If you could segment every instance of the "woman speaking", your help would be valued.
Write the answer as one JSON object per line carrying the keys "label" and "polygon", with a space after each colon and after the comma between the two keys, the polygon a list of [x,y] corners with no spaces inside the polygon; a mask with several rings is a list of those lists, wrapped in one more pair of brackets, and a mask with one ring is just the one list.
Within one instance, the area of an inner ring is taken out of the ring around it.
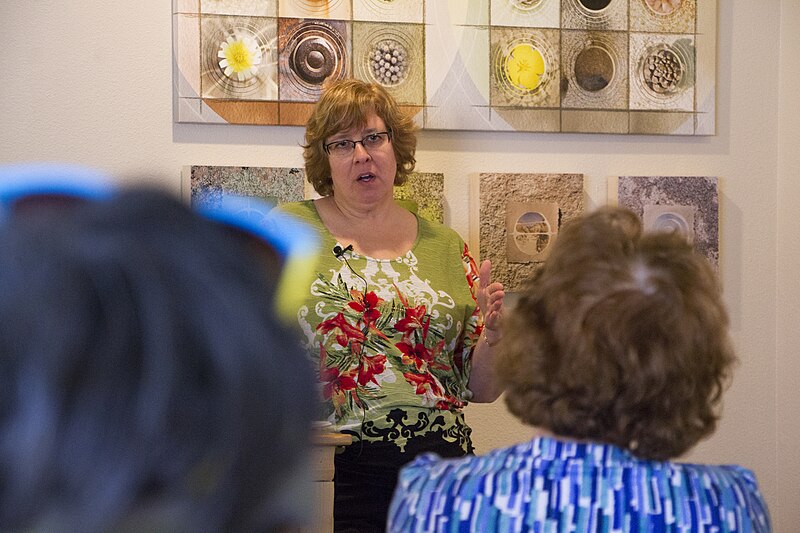
{"label": "woman speaking", "polygon": [[335,458],[334,531],[383,531],[399,468],[422,452],[434,452],[446,458],[472,453],[471,435],[462,410],[468,401],[491,402],[502,392],[494,382],[492,359],[495,344],[500,340],[499,321],[504,295],[502,284],[490,282],[490,263],[485,261],[479,270],[465,243],[455,231],[421,218],[394,202],[393,187],[403,183],[415,165],[415,125],[381,86],[354,80],[342,80],[327,86],[306,126],[304,153],[307,178],[322,199],[286,204],[279,208],[301,218],[319,231],[321,242],[316,278],[308,286],[298,287],[305,301],[296,314],[308,348],[318,364],[325,414],[336,430],[353,436],[353,443]]}

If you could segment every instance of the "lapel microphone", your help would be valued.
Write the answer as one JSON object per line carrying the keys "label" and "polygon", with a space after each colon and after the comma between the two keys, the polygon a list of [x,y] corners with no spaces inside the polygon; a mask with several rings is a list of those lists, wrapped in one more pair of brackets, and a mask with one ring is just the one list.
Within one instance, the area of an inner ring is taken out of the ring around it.
{"label": "lapel microphone", "polygon": [[350,251],[351,253],[353,250],[353,246],[354,245],[350,244],[343,248],[342,246],[338,245],[335,246],[332,251],[335,257],[338,258],[342,258],[346,252]]}
{"label": "lapel microphone", "polygon": [[346,265],[351,272],[362,281],[364,282],[364,293],[368,292],[368,283],[364,277],[352,268],[345,254],[348,252],[353,252],[353,244],[348,244],[347,246],[343,247],[337,244],[332,250],[332,252],[336,258],[342,260]]}

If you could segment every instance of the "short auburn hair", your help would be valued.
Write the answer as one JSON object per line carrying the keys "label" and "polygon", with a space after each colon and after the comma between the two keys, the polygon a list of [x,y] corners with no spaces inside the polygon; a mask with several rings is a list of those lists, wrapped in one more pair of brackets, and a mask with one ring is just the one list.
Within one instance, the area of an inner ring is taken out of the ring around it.
{"label": "short auburn hair", "polygon": [[400,108],[396,101],[386,89],[380,85],[353,79],[336,80],[325,85],[323,92],[306,124],[304,151],[305,169],[307,178],[319,195],[326,196],[333,194],[333,185],[328,155],[323,147],[326,140],[337,133],[366,125],[369,115],[374,113],[384,121],[386,128],[392,132],[391,144],[397,161],[397,170],[394,185],[402,185],[415,167],[416,133],[417,128],[412,118]]}
{"label": "short auburn hair", "polygon": [[644,459],[664,460],[680,455],[714,430],[719,416],[717,408],[735,358],[728,333],[728,320],[716,276],[707,260],[683,237],[675,233],[643,233],[639,217],[625,208],[604,208],[565,224],[554,244],[545,266],[531,278],[504,324],[505,331],[497,361],[497,372],[507,385],[505,400],[511,412],[525,422],[562,436],[617,445]]}

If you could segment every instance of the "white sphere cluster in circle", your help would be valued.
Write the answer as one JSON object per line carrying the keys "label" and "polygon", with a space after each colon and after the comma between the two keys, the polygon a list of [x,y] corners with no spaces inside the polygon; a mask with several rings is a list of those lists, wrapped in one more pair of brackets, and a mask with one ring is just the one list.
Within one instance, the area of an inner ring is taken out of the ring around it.
{"label": "white sphere cluster in circle", "polygon": [[407,74],[407,52],[404,46],[397,41],[389,39],[380,41],[376,44],[370,56],[370,65],[374,78],[381,84],[385,86],[391,86],[396,85],[404,80]]}

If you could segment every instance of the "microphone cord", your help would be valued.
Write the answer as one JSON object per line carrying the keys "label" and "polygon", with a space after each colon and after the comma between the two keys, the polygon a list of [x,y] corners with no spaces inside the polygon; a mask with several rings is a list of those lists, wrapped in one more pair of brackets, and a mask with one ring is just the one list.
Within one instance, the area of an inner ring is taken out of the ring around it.
{"label": "microphone cord", "polygon": [[364,290],[364,295],[365,299],[368,291],[368,284],[367,280],[354,269],[350,264],[345,254],[349,251],[349,252],[353,252],[353,246],[354,245],[350,244],[343,248],[339,245],[336,245],[333,249],[333,253],[336,258],[342,260],[346,265],[350,272],[359,278],[365,285]]}
{"label": "microphone cord", "polygon": [[[353,251],[353,245],[349,244],[344,247],[337,244],[332,251],[336,258],[343,261],[352,274],[359,278],[364,283],[363,304],[366,310],[367,303],[366,298],[368,290],[368,283],[365,277],[359,274],[350,264],[345,254]],[[358,435],[359,441],[359,450],[355,459],[358,460],[361,456],[364,447],[363,428],[366,418],[366,405],[358,393],[358,387],[353,391],[361,404],[362,416],[361,424],[359,426],[359,431]],[[363,346],[358,355],[359,373],[361,369],[363,353]],[[366,331],[365,336],[366,339]]]}

